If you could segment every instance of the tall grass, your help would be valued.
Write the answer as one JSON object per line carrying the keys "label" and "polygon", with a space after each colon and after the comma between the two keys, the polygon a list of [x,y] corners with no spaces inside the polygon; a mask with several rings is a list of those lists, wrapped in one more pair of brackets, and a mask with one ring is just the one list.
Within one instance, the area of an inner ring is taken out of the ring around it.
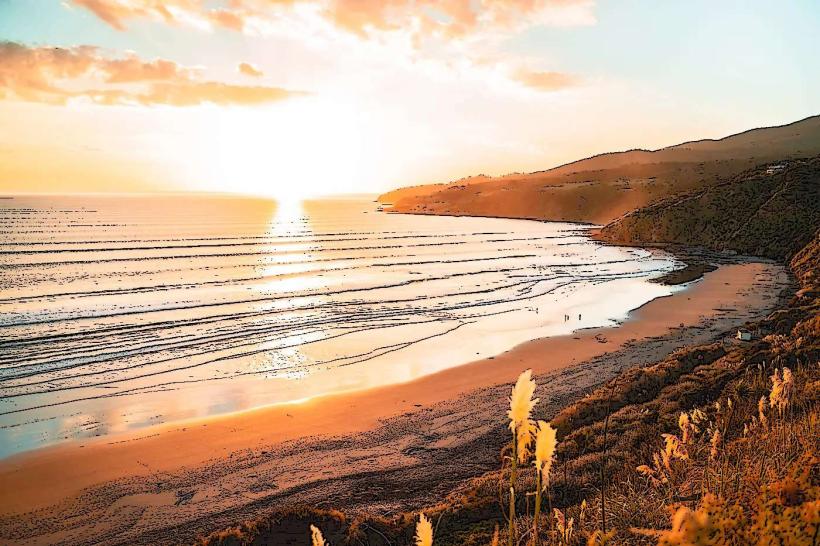
{"label": "tall grass", "polygon": [[508,546],[513,546],[516,538],[516,516],[515,499],[517,472],[517,466],[519,462],[524,463],[529,456],[535,425],[531,417],[532,410],[539,399],[533,399],[536,384],[532,377],[532,371],[528,369],[521,373],[512,389],[509,402],[510,408],[507,413],[509,420],[509,426],[512,436],[511,466],[509,490],[508,539]]}
{"label": "tall grass", "polygon": [[[770,377],[765,376],[768,366],[747,367],[747,373],[725,385],[714,401],[701,400],[701,405],[673,413],[667,420],[676,430],[655,435],[657,446],[647,461],[637,467],[637,481],[619,471],[614,474],[613,500],[607,502],[616,523],[610,530],[603,529],[603,513],[594,514],[591,523],[588,503],[552,505],[551,474],[557,460],[566,467],[567,462],[556,458],[559,446],[557,427],[545,421],[532,422],[536,385],[529,370],[521,374],[512,390],[507,416],[512,434],[509,477],[510,500],[509,523],[505,537],[496,524],[493,535],[484,535],[483,542],[469,541],[470,546],[497,546],[503,540],[516,546],[604,546],[624,544],[671,546],[712,546],[727,545],[800,546],[819,543],[820,530],[820,461],[816,452],[820,438],[820,394],[819,365],[800,364],[793,373],[790,367],[774,368]],[[433,546],[434,530],[428,515],[419,514],[413,537],[414,546]],[[655,506],[674,515],[657,517],[654,525],[636,525]],[[621,423],[628,406],[612,415],[617,442],[624,433]],[[330,546],[316,526],[310,525],[312,546]],[[543,523],[543,493],[547,496],[549,529]],[[517,514],[515,498],[527,499],[527,509]],[[468,544],[449,538],[441,546]],[[566,471],[563,477],[564,500],[569,483]],[[506,470],[495,477],[505,484]],[[343,545],[367,544],[346,539]],[[532,496],[536,499],[532,513],[529,506]],[[719,359],[714,369],[727,365]]]}
{"label": "tall grass", "polygon": [[419,516],[419,520],[416,527],[415,540],[416,546],[433,546],[433,529],[430,521],[422,512]]}
{"label": "tall grass", "polygon": [[310,527],[312,546],[330,546],[326,542],[320,530],[315,526],[311,524]]}
{"label": "tall grass", "polygon": [[543,490],[547,491],[549,502],[549,514],[552,510],[551,498],[549,491],[549,476],[553,461],[556,444],[556,430],[550,424],[543,421],[538,421],[538,426],[536,436],[535,458],[534,463],[536,470],[536,502],[534,511],[533,526],[533,533],[537,544],[539,531],[539,519],[542,501],[541,496]]}

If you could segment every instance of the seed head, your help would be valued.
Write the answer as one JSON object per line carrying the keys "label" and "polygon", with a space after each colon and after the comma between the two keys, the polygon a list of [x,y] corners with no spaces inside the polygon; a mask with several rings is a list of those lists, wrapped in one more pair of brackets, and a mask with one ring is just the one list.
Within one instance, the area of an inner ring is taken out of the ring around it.
{"label": "seed head", "polygon": [[310,527],[312,542],[312,546],[328,546],[327,542],[325,541],[321,532],[318,528],[311,524]]}
{"label": "seed head", "polygon": [[543,483],[543,487],[546,488],[557,442],[556,437],[556,430],[548,423],[544,421],[539,421],[536,435],[535,450],[535,466],[537,471],[541,473],[542,477],[546,477]]}
{"label": "seed head", "polygon": [[715,429],[710,441],[711,448],[710,451],[710,457],[714,460],[718,458],[722,444],[722,437],[721,433],[719,429]]}
{"label": "seed head", "polygon": [[532,374],[532,370],[525,370],[519,377],[511,392],[510,403],[510,409],[508,413],[511,431],[515,429],[530,419],[531,413],[534,406],[538,399],[532,399],[536,386],[535,381],[531,379]]}
{"label": "seed head", "polygon": [[419,521],[417,524],[415,538],[416,546],[432,546],[433,542],[433,529],[430,521],[423,513],[419,513]]}

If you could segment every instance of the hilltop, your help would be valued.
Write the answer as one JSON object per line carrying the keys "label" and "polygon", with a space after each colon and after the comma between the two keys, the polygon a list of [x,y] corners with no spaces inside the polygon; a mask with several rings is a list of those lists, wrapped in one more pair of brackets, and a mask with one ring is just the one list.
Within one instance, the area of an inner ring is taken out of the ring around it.
{"label": "hilltop", "polygon": [[599,155],[543,171],[499,177],[475,176],[444,184],[435,184],[399,189],[380,195],[379,202],[392,204],[391,211],[408,213],[485,216],[606,224],[626,213],[676,194],[710,187],[753,167],[770,162],[809,157],[820,154],[820,116],[814,116],[787,125],[751,130],[717,140],[698,140],[656,150],[633,150]]}

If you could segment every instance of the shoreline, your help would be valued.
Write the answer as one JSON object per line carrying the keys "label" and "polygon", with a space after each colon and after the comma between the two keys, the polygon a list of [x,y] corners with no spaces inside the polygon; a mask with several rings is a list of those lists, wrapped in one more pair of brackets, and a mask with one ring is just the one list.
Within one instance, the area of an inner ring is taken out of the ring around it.
{"label": "shoreline", "polygon": [[[197,533],[256,515],[272,507],[304,501],[319,506],[371,510],[383,514],[421,504],[463,480],[495,466],[499,452],[490,432],[497,427],[498,404],[508,393],[508,386],[523,369],[532,367],[536,376],[561,376],[560,389],[551,389],[545,409],[553,413],[625,368],[660,359],[677,348],[713,339],[730,327],[763,315],[775,308],[781,291],[792,284],[784,266],[768,262],[749,261],[721,266],[682,292],[653,300],[630,313],[628,320],[617,326],[578,331],[571,335],[531,340],[501,354],[407,382],[369,390],[323,396],[302,403],[272,406],[190,422],[162,425],[122,435],[57,445],[19,454],[0,461],[0,536],[19,537],[15,529],[37,527],[42,533],[32,544],[58,539],[80,544],[90,531],[102,538],[99,520],[112,532],[103,543],[142,543],[171,528],[191,538]],[[416,482],[427,485],[401,494],[380,494],[367,484],[382,482],[396,473],[404,475],[390,487]],[[448,461],[448,455],[462,454],[466,448],[474,462],[465,469]],[[121,515],[123,505],[140,514],[134,521]],[[431,419],[442,423],[438,431],[425,433]],[[368,476],[364,489],[354,493],[363,474]],[[52,514],[47,526],[39,512]],[[408,477],[417,472],[425,473],[424,480]],[[71,521],[62,521],[58,514],[72,514]],[[318,451],[321,461],[305,459]]]}

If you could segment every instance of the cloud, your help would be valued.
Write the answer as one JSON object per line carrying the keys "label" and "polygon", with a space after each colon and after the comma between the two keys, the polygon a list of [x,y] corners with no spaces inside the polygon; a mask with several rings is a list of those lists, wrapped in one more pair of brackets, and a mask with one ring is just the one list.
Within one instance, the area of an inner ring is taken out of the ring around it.
{"label": "cloud", "polygon": [[565,26],[570,25],[587,25],[595,22],[593,0],[249,0],[231,0],[223,7],[214,8],[207,0],[71,0],[74,4],[84,7],[117,30],[126,30],[128,20],[147,19],[173,24],[192,24],[243,31],[259,26],[249,23],[279,20],[300,9],[316,11],[327,21],[339,28],[361,36],[366,36],[374,32],[409,31],[421,38],[430,36],[463,37],[489,32],[508,31],[539,25]]}
{"label": "cloud", "polygon": [[204,81],[198,78],[198,71],[164,59],[145,61],[132,54],[116,58],[107,57],[98,48],[90,46],[77,46],[65,48],[45,47],[30,47],[16,42],[0,42],[0,99],[12,99],[55,104],[64,104],[72,99],[86,99],[102,105],[121,105],[125,104],[191,106],[207,103],[223,105],[255,105],[283,100],[301,93],[275,87],[238,85],[226,82]]}
{"label": "cloud", "polygon": [[252,64],[247,62],[243,62],[238,65],[237,69],[241,74],[254,77],[259,77],[263,76],[263,72],[259,68]]}
{"label": "cloud", "polygon": [[114,28],[121,31],[126,29],[124,19],[137,18],[158,17],[168,22],[174,21],[173,15],[161,3],[149,0],[143,0],[135,2],[124,2],[117,0],[72,0],[74,4],[88,9],[101,19]]}
{"label": "cloud", "polygon": [[[512,36],[535,26],[578,26],[595,24],[596,0],[222,0],[67,0],[90,11],[115,29],[124,30],[133,22],[146,20],[174,26],[207,29],[224,29],[252,36],[263,35],[298,44],[290,52],[305,46],[312,52],[337,53],[346,47],[354,59],[390,59],[390,63],[428,61],[451,70],[475,70],[488,76],[488,82],[501,73],[506,80],[546,92],[571,86],[573,82],[571,76],[542,72],[519,72],[509,67],[526,66],[526,60],[504,48],[505,42]],[[253,71],[239,68],[241,75],[254,76]],[[490,67],[484,58],[495,58],[494,67]]]}
{"label": "cloud", "polygon": [[260,86],[247,86],[235,85],[217,82],[188,82],[181,84],[162,84],[153,86],[150,92],[136,97],[142,104],[168,104],[176,106],[191,106],[207,102],[222,105],[240,104],[247,105],[261,104],[278,101],[291,97],[295,93],[283,89]]}
{"label": "cloud", "polygon": [[519,69],[514,74],[513,79],[526,86],[537,90],[550,92],[560,90],[578,85],[578,78],[573,75],[559,72],[541,71],[532,71],[525,69]]}
{"label": "cloud", "polygon": [[225,9],[216,9],[208,12],[208,17],[209,21],[217,26],[240,32],[244,31],[245,19],[241,14]]}
{"label": "cloud", "polygon": [[97,59],[98,67],[107,74],[107,82],[112,83],[128,83],[149,81],[186,80],[190,78],[193,71],[180,66],[172,61],[161,59],[146,62],[132,55],[125,58],[115,59]]}

